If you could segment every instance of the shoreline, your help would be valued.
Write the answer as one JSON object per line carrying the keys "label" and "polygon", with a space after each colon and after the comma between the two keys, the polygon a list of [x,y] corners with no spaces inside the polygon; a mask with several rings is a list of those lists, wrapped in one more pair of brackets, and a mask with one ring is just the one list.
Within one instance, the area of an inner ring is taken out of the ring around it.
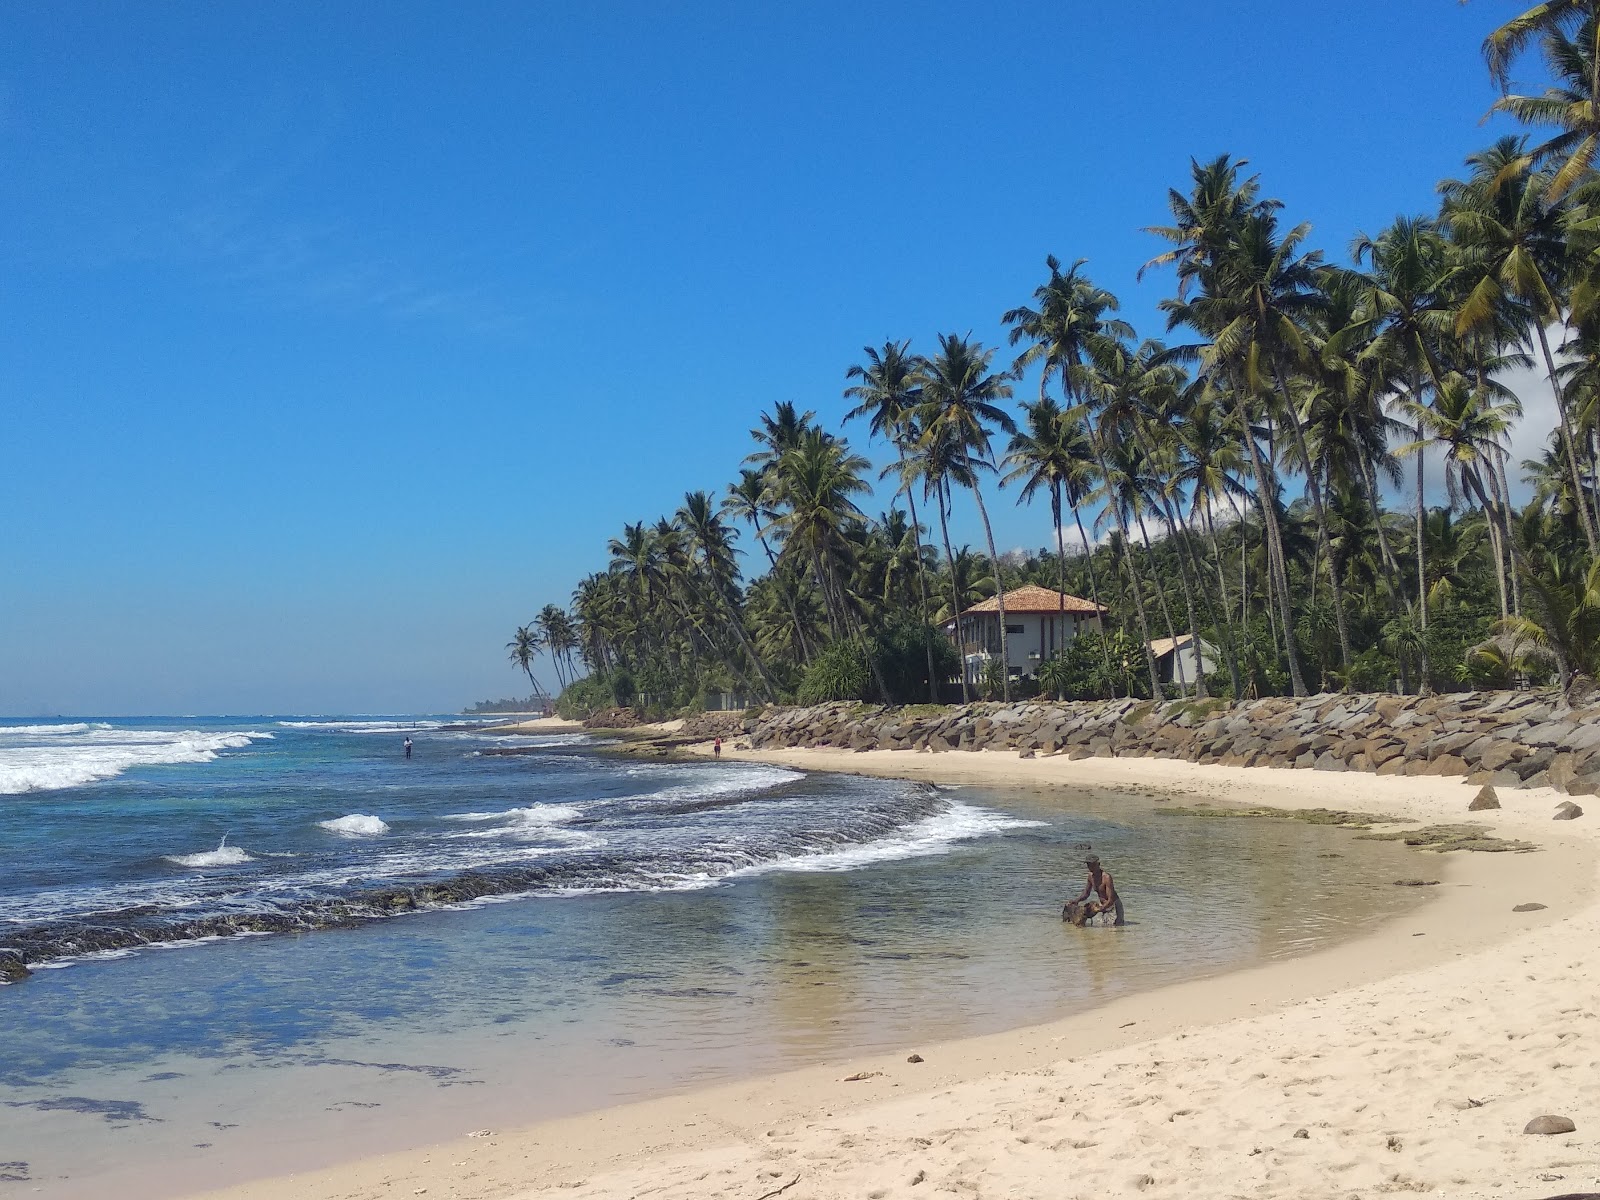
{"label": "shoreline", "polygon": [[[1335,1177],[1341,1189],[1410,1190],[1421,1184],[1441,1195],[1551,1195],[1595,1185],[1600,1175],[1600,1107],[1593,1095],[1593,1057],[1600,1045],[1591,998],[1597,977],[1596,839],[1583,821],[1552,823],[1553,791],[1502,792],[1502,810],[1467,814],[1472,788],[1458,780],[1219,767],[1155,759],[1021,759],[1013,752],[918,755],[897,751],[731,751],[724,758],[961,785],[1108,789],[1188,802],[1377,811],[1427,823],[1476,823],[1538,843],[1537,854],[1417,853],[1420,873],[1442,881],[1421,907],[1375,932],[1308,955],[1148,991],[1041,1025],[700,1088],[469,1140],[447,1130],[435,1145],[202,1194],[215,1200],[345,1200],[388,1193],[475,1197],[754,1196],[791,1182],[788,1197],[908,1194],[917,1171],[942,1188],[1033,1194],[1067,1168],[1086,1191],[1150,1194],[1324,1194]],[[1548,1100],[1514,1102],[1484,1076],[1473,1093],[1483,1107],[1439,1108],[1438,1077],[1463,1063],[1505,1055],[1507,1009],[1576,1028],[1548,1041],[1572,1060],[1544,1071]],[[1429,1058],[1462,1032],[1455,991],[1466,990],[1496,1016],[1442,1069]],[[1337,1093],[1345,1122],[1361,1129],[1358,1147],[1336,1121],[1316,1122],[1310,1102],[1285,1130],[1282,1104],[1300,1090],[1327,1107],[1327,1092]],[[1386,1051],[1429,1067],[1412,1087],[1373,1089],[1372,1059]],[[1547,1139],[1520,1134],[1523,1122],[1546,1111],[1573,1117],[1578,1134]],[[1077,1077],[1082,1071],[1114,1084],[1109,1105]],[[1541,988],[1518,984],[1537,962],[1553,979]],[[1262,1058],[1260,1046],[1275,1039],[1289,1053]],[[1438,1126],[1456,1128],[1460,1143],[1440,1142]],[[1520,915],[1510,909],[1527,900],[1549,907]],[[1409,1020],[1413,1036],[1379,1033]],[[1040,1127],[1041,1137],[1018,1135],[1021,1122]],[[1265,1175],[1244,1193],[1234,1180]],[[1202,1109],[1183,1099],[1211,1095]]]}

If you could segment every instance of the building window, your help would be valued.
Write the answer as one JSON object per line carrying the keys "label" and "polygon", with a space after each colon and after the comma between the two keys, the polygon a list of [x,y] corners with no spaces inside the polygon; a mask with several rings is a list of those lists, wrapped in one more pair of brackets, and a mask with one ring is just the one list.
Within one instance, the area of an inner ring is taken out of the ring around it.
{"label": "building window", "polygon": [[1025,631],[1022,625],[1008,625],[1006,627],[1006,632],[1009,634],[1023,634]]}

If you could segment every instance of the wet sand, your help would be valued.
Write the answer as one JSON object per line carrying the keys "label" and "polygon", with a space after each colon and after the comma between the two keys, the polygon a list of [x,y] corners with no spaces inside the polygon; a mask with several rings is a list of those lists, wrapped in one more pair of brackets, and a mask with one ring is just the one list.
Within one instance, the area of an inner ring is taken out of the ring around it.
{"label": "wet sand", "polygon": [[[1364,937],[1315,954],[1127,997],[1105,1007],[1026,1029],[830,1063],[519,1129],[439,1130],[435,1146],[212,1193],[232,1200],[419,1195],[465,1197],[757,1197],[780,1190],[789,1199],[938,1195],[1354,1196],[1413,1190],[1453,1196],[1548,1196],[1600,1187],[1600,930],[1593,817],[1553,824],[1553,792],[1505,792],[1501,811],[1466,814],[1473,789],[1453,780],[1209,767],[1159,760],[1019,760],[1014,753],[924,755],[806,751],[742,754],[724,756],[954,783],[1129,790],[1180,802],[1374,810],[1429,823],[1480,821],[1503,835],[1537,842],[1536,854],[1416,854],[1417,876],[1440,881],[1423,904]],[[1529,1119],[1548,1112],[1573,1119],[1577,1133],[1545,1137],[1520,1132]],[[1525,901],[1547,907],[1514,914]]]}

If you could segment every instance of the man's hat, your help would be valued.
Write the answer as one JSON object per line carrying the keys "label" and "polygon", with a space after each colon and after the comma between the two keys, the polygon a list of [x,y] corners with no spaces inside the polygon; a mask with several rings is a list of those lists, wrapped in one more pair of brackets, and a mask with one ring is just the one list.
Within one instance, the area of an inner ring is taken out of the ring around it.
{"label": "man's hat", "polygon": [[1098,866],[1100,864],[1100,860],[1098,856],[1090,853],[1085,860],[1086,864]]}

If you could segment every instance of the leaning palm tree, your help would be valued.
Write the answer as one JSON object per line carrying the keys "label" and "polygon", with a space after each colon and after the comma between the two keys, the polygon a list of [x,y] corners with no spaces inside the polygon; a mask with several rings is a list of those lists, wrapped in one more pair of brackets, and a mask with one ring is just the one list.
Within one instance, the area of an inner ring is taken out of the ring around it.
{"label": "leaning palm tree", "polygon": [[556,604],[547,604],[541,610],[534,622],[544,648],[549,652],[552,665],[557,675],[558,687],[564,690],[567,684],[560,655],[565,639],[566,613]]}
{"label": "leaning palm tree", "polygon": [[524,625],[516,630],[513,640],[507,644],[510,661],[525,672],[533,689],[533,694],[536,699],[543,697],[544,693],[533,672],[533,665],[542,646],[538,632],[530,626]]}
{"label": "leaning palm tree", "polygon": [[[844,396],[858,402],[845,416],[845,421],[861,418],[869,421],[869,436],[883,436],[896,447],[898,462],[884,473],[902,467],[919,434],[914,414],[921,403],[924,365],[920,357],[912,354],[908,340],[900,342],[887,341],[881,349],[865,346],[866,363],[852,365],[846,372],[846,378],[860,381],[844,390]],[[913,489],[902,486],[909,505],[911,533],[914,540],[922,623],[928,621],[928,592],[920,536],[920,526]],[[925,645],[930,701],[937,703],[938,687],[931,643]]]}
{"label": "leaning palm tree", "polygon": [[929,360],[918,417],[926,440],[948,439],[958,451],[984,528],[989,555],[996,574],[1003,701],[1010,702],[1010,660],[1003,585],[992,529],[976,474],[980,468],[993,470],[989,443],[993,427],[1008,433],[1016,431],[1013,419],[999,404],[1012,396],[1011,373],[991,371],[994,350],[954,333],[940,335],[940,351]]}

